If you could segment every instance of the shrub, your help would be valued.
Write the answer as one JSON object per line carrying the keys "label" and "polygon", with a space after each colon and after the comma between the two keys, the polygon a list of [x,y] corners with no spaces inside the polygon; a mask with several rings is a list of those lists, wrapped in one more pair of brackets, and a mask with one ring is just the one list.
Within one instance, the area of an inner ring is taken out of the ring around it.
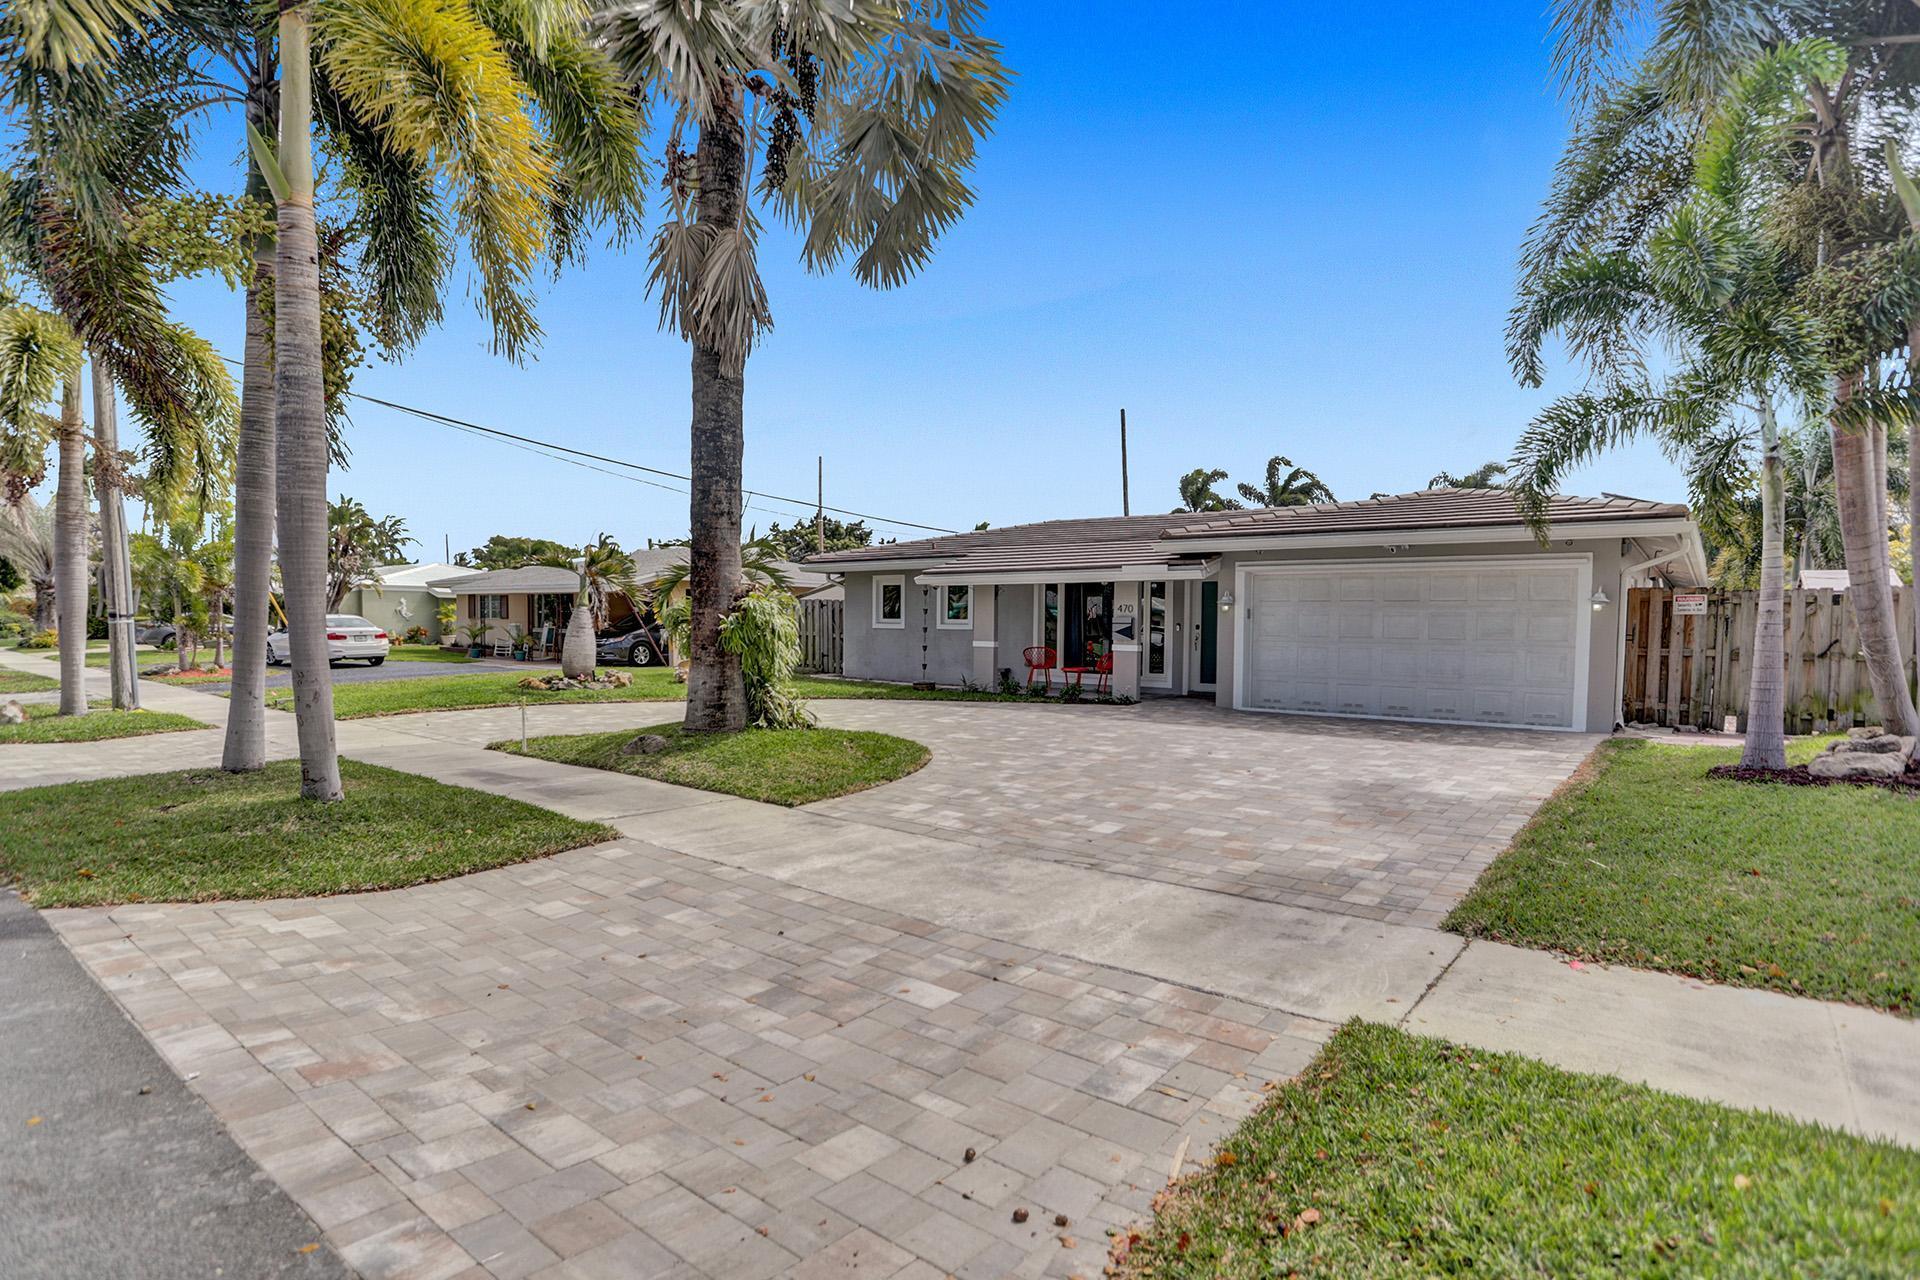
{"label": "shrub", "polygon": [[30,635],[21,641],[17,648],[24,649],[54,649],[58,647],[58,635],[56,630],[49,628]]}
{"label": "shrub", "polygon": [[406,631],[403,637],[404,643],[412,645],[421,645],[429,642],[430,634],[425,626],[415,625]]}
{"label": "shrub", "polygon": [[[762,728],[811,728],[816,721],[791,686],[801,660],[796,603],[785,591],[771,587],[759,587],[740,595],[721,625],[721,644],[741,660],[749,723]],[[691,607],[685,597],[660,613],[660,621],[678,650],[688,649]]]}

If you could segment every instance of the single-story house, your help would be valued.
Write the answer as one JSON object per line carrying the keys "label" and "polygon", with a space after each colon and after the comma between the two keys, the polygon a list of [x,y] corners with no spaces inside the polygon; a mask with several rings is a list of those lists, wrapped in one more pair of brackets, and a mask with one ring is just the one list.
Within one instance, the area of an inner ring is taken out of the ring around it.
{"label": "single-story house", "polygon": [[1551,543],[1541,546],[1504,489],[1434,489],[1397,496],[1284,508],[1060,520],[815,555],[804,563],[845,583],[844,673],[850,677],[949,684],[1027,680],[1026,651],[1051,649],[1056,667],[1091,666],[1110,654],[1112,691],[1121,695],[1198,694],[1231,709],[1604,732],[1616,722],[1623,683],[1625,590],[1633,585],[1705,585],[1708,569],[1698,530],[1684,506],[1618,497],[1555,497],[1549,507]]}
{"label": "single-story house", "polygon": [[350,589],[343,598],[339,612],[365,617],[396,637],[402,637],[416,626],[425,628],[430,644],[442,640],[438,619],[440,603],[453,598],[453,593],[435,585],[439,579],[464,572],[460,566],[440,563],[384,565],[375,569],[369,579]]}
{"label": "single-story house", "polygon": [[[472,623],[481,622],[488,642],[507,641],[517,634],[539,643],[543,638],[554,652],[571,615],[579,589],[579,575],[571,569],[535,565],[479,572],[456,567],[434,584],[459,600],[456,629],[463,640],[469,637]],[[630,552],[638,580],[647,585],[656,582],[671,568],[685,563],[687,547],[674,546]],[[829,584],[826,573],[783,562],[778,565],[788,578],[788,589],[797,596]],[[615,627],[647,603],[631,601],[618,594],[610,603],[608,625]],[[676,589],[675,598],[684,592],[684,585]]]}

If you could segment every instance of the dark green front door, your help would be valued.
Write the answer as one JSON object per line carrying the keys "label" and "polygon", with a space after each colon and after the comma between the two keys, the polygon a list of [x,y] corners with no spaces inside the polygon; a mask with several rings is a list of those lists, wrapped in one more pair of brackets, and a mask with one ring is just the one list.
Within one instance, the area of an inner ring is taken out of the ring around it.
{"label": "dark green front door", "polygon": [[1218,581],[1203,581],[1200,586],[1199,615],[1196,620],[1199,655],[1197,685],[1212,687],[1216,682],[1217,662]]}

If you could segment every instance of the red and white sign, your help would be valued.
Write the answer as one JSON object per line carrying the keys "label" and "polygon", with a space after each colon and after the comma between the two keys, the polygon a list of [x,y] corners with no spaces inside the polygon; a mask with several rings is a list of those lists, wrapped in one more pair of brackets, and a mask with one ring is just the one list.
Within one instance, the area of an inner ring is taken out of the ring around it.
{"label": "red and white sign", "polygon": [[1692,616],[1705,615],[1707,611],[1708,596],[1704,593],[1684,594],[1676,593],[1673,598],[1673,611],[1676,616]]}

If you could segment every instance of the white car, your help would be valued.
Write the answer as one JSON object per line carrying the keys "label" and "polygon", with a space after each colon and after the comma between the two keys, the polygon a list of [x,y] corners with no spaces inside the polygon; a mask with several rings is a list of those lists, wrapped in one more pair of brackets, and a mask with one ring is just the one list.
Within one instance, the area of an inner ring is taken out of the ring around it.
{"label": "white car", "polygon": [[[390,642],[387,633],[365,618],[355,615],[326,615],[326,635],[330,663],[364,660],[371,666],[380,666],[388,657]],[[266,639],[266,660],[269,665],[279,665],[290,661],[291,641],[286,629],[280,628],[269,633]]]}

